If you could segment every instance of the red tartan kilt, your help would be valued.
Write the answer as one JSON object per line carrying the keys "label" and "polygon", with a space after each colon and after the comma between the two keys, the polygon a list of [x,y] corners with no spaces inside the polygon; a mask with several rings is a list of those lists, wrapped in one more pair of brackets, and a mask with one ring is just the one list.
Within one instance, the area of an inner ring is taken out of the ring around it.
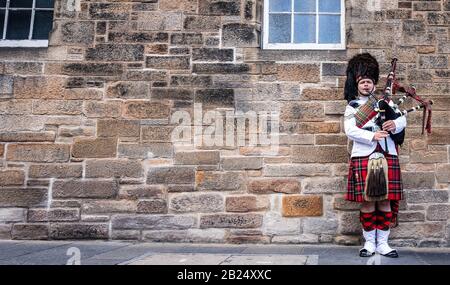
{"label": "red tartan kilt", "polygon": [[[364,197],[365,179],[367,175],[367,168],[369,156],[363,157],[352,157],[349,164],[347,191],[346,200],[358,202],[365,202]],[[389,191],[388,194],[388,200],[403,200],[403,186],[401,178],[401,171],[398,156],[388,154],[384,153],[388,166]]]}

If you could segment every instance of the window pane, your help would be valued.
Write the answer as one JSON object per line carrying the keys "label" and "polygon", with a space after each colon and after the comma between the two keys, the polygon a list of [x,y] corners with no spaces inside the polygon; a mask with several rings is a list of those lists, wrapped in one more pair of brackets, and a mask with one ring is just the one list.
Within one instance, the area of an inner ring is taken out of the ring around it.
{"label": "window pane", "polygon": [[339,12],[339,14],[341,10],[340,6],[341,2],[340,0],[319,0],[319,12]]}
{"label": "window pane", "polygon": [[48,39],[49,33],[52,29],[53,11],[36,11],[35,14],[33,33],[32,39]]}
{"label": "window pane", "polygon": [[32,6],[33,0],[11,0],[10,3],[10,7],[16,7],[27,8],[31,8]]}
{"label": "window pane", "polygon": [[291,12],[291,0],[270,0],[269,3],[269,12]]}
{"label": "window pane", "polygon": [[294,9],[295,12],[316,12],[316,0],[295,0]]}
{"label": "window pane", "polygon": [[10,10],[9,13],[7,31],[6,39],[17,39],[15,40],[24,39],[28,39],[31,17],[31,11],[16,11]]}
{"label": "window pane", "polygon": [[319,18],[319,43],[340,43],[341,34],[340,33],[341,30],[340,25],[340,16],[336,15],[320,15]]}
{"label": "window pane", "polygon": [[3,35],[4,22],[5,12],[6,11],[2,10],[4,11],[0,10],[0,39],[2,39]]}
{"label": "window pane", "polygon": [[316,16],[314,15],[295,15],[294,24],[295,28],[294,29],[294,42],[297,43],[315,43],[316,41],[316,36],[315,38],[316,30],[315,22]]}
{"label": "window pane", "polygon": [[269,43],[291,43],[291,15],[271,14],[273,15],[269,15]]}
{"label": "window pane", "polygon": [[6,7],[6,0],[0,0],[0,7]]}
{"label": "window pane", "polygon": [[36,0],[36,8],[53,8],[54,6],[54,0]]}

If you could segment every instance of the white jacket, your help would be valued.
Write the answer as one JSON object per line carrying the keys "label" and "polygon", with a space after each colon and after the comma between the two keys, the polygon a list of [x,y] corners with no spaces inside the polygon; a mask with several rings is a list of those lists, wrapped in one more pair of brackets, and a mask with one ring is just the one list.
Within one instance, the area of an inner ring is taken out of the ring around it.
{"label": "white jacket", "polygon": [[[354,115],[357,110],[349,105],[347,105],[344,115],[344,126],[346,135],[353,141],[353,145],[351,157],[362,156],[369,156],[375,149],[378,142],[373,140],[374,132],[362,129],[357,127]],[[393,134],[400,132],[406,127],[406,116],[404,115],[394,120],[396,128]],[[398,156],[394,141],[388,135],[387,140],[389,154]],[[362,128],[371,127],[376,127],[375,119],[379,116],[377,115],[365,124]],[[366,103],[369,97],[365,96],[361,96],[355,101],[360,104],[360,105]],[[385,140],[378,141],[383,149],[385,151]],[[392,100],[389,103],[390,107],[395,105]]]}

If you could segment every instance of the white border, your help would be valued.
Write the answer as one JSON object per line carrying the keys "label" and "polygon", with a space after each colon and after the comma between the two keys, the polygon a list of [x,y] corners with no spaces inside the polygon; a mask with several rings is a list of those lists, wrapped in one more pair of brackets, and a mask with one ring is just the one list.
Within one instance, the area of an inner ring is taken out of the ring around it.
{"label": "white border", "polygon": [[[269,50],[273,49],[286,50],[346,50],[345,33],[345,0],[341,0],[341,43],[335,44],[322,44],[310,43],[304,44],[296,43],[298,44],[290,43],[268,43],[269,32],[269,0],[264,0],[263,11],[263,36],[262,49],[265,49]],[[318,22],[316,25],[316,31],[318,34]],[[291,20],[291,26],[293,23]]]}

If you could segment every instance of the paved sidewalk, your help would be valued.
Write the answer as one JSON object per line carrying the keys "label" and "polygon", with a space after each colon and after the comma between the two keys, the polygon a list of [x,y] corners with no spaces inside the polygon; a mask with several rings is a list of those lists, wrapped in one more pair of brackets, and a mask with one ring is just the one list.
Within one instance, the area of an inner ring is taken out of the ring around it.
{"label": "paved sidewalk", "polygon": [[38,264],[61,265],[78,262],[83,265],[139,265],[143,264],[154,265],[205,265],[283,265],[360,265],[371,264],[394,265],[450,265],[450,248],[431,249],[427,248],[398,248],[400,258],[394,259],[383,257],[378,255],[370,259],[357,257],[359,247],[351,246],[314,245],[239,245],[199,244],[138,243],[128,242],[90,241],[0,241],[0,265],[31,265]]}

